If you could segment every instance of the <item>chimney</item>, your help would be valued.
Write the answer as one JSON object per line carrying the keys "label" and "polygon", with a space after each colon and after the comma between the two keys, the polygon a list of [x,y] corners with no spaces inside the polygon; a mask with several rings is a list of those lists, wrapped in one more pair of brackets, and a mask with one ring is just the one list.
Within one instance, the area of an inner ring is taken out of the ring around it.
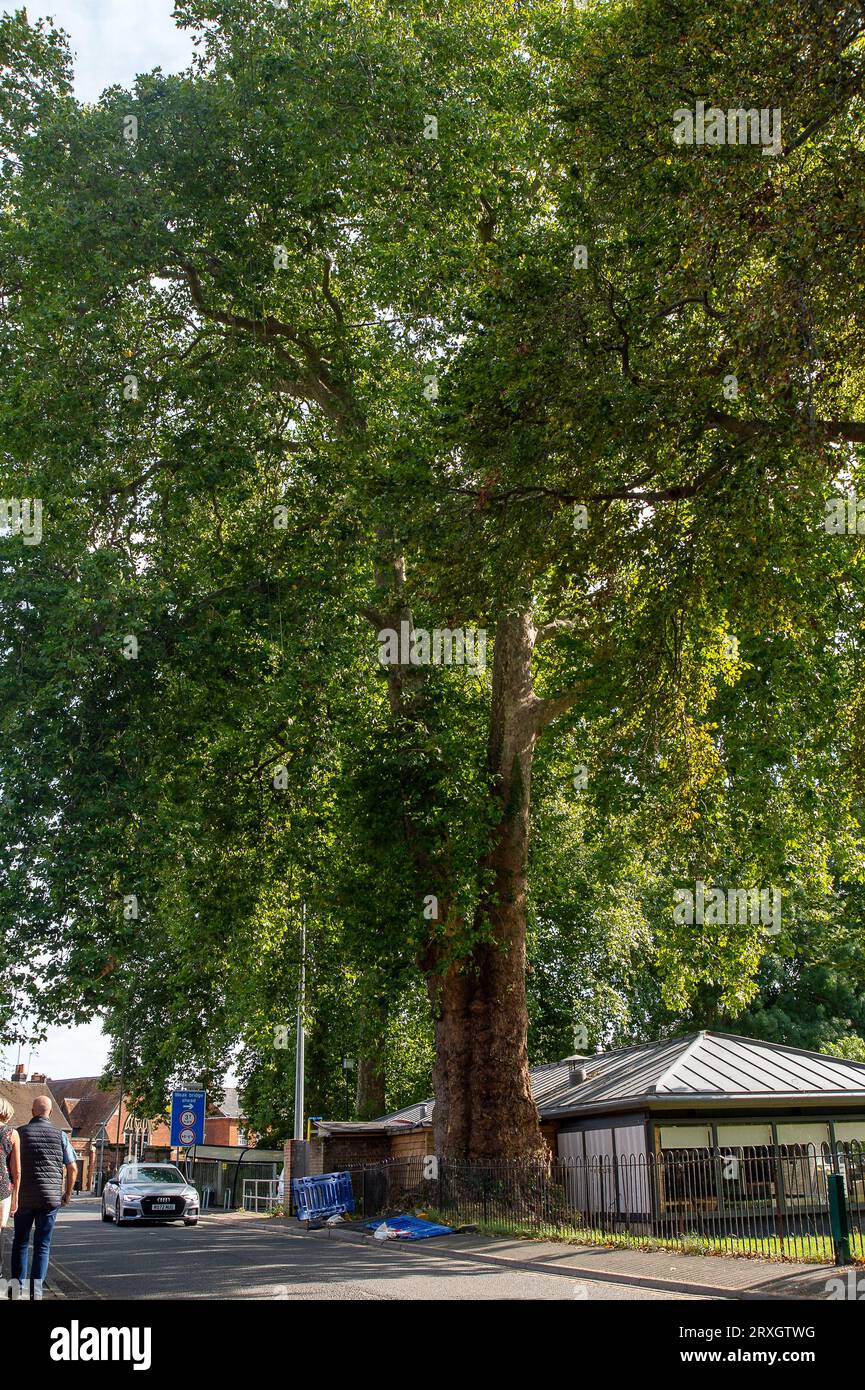
{"label": "chimney", "polygon": [[26,1081],[26,1068],[24,1064],[18,1064],[11,1079],[17,1083],[22,1083]]}
{"label": "chimney", "polygon": [[45,1074],[35,1072],[31,1074],[31,1083],[37,1083],[44,1084],[47,1078]]}
{"label": "chimney", "polygon": [[568,1066],[569,1080],[570,1084],[575,1085],[580,1084],[586,1080],[588,1075],[588,1066],[589,1058],[583,1054],[574,1054],[562,1060],[563,1064]]}

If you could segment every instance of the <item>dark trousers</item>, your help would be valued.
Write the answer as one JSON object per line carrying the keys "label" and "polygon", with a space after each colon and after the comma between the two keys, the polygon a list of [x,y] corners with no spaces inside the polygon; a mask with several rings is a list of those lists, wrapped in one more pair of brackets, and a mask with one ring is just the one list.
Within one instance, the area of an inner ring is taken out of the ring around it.
{"label": "dark trousers", "polygon": [[35,1225],[31,1279],[31,1291],[33,1280],[44,1281],[48,1268],[52,1235],[59,1208],[44,1210],[27,1207],[18,1209],[14,1216],[14,1235],[11,1260],[11,1279],[23,1282],[27,1279],[30,1234]]}

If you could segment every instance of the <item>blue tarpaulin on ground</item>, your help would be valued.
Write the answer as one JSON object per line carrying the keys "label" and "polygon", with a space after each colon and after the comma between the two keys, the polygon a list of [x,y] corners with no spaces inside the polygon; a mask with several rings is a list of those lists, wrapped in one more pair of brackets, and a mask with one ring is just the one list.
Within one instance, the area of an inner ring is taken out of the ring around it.
{"label": "blue tarpaulin on ground", "polygon": [[399,1233],[398,1239],[419,1240],[431,1237],[453,1233],[453,1228],[410,1216],[387,1217],[386,1220],[377,1220],[366,1223],[369,1230],[376,1230],[380,1226],[385,1224]]}

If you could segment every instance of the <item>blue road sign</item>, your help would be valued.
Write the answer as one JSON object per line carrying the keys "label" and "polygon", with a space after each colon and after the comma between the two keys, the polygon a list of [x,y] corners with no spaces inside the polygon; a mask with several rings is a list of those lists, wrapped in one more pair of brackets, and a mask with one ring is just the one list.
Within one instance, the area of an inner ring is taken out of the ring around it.
{"label": "blue road sign", "polygon": [[172,1147],[190,1147],[204,1142],[206,1099],[206,1091],[177,1090],[172,1093],[170,1143]]}

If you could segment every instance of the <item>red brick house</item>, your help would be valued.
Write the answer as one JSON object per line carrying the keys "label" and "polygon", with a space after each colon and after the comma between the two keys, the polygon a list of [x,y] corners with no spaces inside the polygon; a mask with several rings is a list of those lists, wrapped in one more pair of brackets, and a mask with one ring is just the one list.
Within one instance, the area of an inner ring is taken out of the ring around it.
{"label": "red brick house", "polygon": [[209,1105],[205,1125],[205,1143],[209,1145],[237,1147],[249,1142],[245,1133],[245,1125],[240,1113],[238,1092],[236,1088],[226,1087],[221,1101]]}

